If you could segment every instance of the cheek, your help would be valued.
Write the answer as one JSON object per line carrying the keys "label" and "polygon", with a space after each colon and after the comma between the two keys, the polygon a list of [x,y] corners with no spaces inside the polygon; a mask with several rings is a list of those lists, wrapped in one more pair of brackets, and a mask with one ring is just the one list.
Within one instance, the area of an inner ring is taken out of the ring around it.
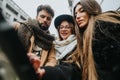
{"label": "cheek", "polygon": [[83,24],[82,22],[81,27],[83,27],[87,26],[87,25],[89,21],[89,17],[86,13],[83,17],[84,19]]}
{"label": "cheek", "polygon": [[89,20],[88,19],[87,17],[85,20],[85,23],[83,24],[87,25]]}
{"label": "cheek", "polygon": [[36,18],[38,21],[40,17],[38,16]]}
{"label": "cheek", "polygon": [[87,15],[85,18],[85,25],[87,25],[89,21],[89,17]]}
{"label": "cheek", "polygon": [[72,30],[71,31],[70,29],[69,34],[72,34]]}
{"label": "cheek", "polygon": [[60,29],[58,34],[60,34],[61,36],[62,30],[61,31]]}
{"label": "cheek", "polygon": [[38,20],[41,24],[42,21],[40,17],[37,17],[36,20]]}
{"label": "cheek", "polygon": [[51,23],[51,21],[46,22],[48,23],[49,26]]}

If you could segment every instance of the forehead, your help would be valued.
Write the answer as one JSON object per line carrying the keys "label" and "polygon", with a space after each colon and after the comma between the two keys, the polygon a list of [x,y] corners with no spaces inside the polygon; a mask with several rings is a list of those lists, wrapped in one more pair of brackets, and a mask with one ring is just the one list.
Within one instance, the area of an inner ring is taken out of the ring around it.
{"label": "forehead", "polygon": [[76,5],[75,11],[77,11],[81,9],[82,9],[82,5],[81,4],[77,4],[79,5]]}
{"label": "forehead", "polygon": [[42,11],[39,11],[38,15],[44,15],[50,17],[52,17],[52,15],[45,10],[40,10]]}

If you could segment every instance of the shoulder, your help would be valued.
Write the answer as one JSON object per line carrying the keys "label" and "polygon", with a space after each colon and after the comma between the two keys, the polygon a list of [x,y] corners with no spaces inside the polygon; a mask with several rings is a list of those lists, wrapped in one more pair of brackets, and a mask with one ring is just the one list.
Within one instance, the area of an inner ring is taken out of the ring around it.
{"label": "shoulder", "polygon": [[[13,22],[13,24],[12,25],[15,30],[18,30],[23,27],[22,26],[24,26],[25,25],[25,22],[20,22],[18,21],[18,22]],[[23,25],[24,24],[24,25]]]}
{"label": "shoulder", "polygon": [[105,12],[104,12],[96,16],[95,20],[98,22],[98,21],[101,22],[99,21],[105,22],[109,23],[107,22],[115,24],[120,24],[120,11],[107,11]]}
{"label": "shoulder", "polygon": [[96,16],[96,20],[95,23],[96,25],[94,26],[98,26],[104,28],[120,28],[120,11],[107,11],[105,12],[104,12]]}
{"label": "shoulder", "polygon": [[107,13],[116,14],[120,14],[120,11],[114,11],[113,10],[109,11],[103,12],[103,14]]}
{"label": "shoulder", "polygon": [[[95,27],[95,31],[94,32],[99,34],[103,34],[102,35],[104,34],[105,35],[109,34],[107,35],[114,35],[119,36],[120,32],[120,23],[116,23],[107,21],[98,20],[97,22],[96,20]],[[116,33],[117,33],[117,34],[116,35]]]}
{"label": "shoulder", "polygon": [[115,18],[119,18],[120,21],[120,11],[114,11],[110,10],[112,11],[107,11],[100,14],[97,16],[107,16]]}
{"label": "shoulder", "polygon": [[117,23],[109,21],[100,20],[96,20],[95,23],[95,28],[98,28],[98,26],[100,30],[100,28],[105,29],[116,29],[116,28],[120,30],[120,23]]}

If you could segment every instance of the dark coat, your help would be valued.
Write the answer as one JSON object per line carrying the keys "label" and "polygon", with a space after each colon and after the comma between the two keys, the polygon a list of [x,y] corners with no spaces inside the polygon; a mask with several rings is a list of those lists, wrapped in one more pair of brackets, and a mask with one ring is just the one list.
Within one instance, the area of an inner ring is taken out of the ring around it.
{"label": "dark coat", "polygon": [[95,34],[93,38],[93,51],[94,59],[95,61],[98,74],[99,80],[120,80],[120,24],[111,23],[111,22],[100,21],[96,21],[95,32],[94,32]]}
{"label": "dark coat", "polygon": [[53,67],[49,66],[45,67],[41,67],[45,69],[45,73],[42,78],[41,80],[81,80],[81,70],[76,63],[76,60],[75,62],[72,56],[71,55],[73,55],[74,55],[78,52],[75,50],[68,56],[67,55],[65,59],[64,57],[64,60],[59,61],[59,64]]}
{"label": "dark coat", "polygon": [[41,80],[81,80],[81,73],[79,68],[77,68],[79,67],[75,65],[77,64],[71,63],[72,64],[68,63],[61,63],[60,65],[53,67],[49,67],[51,66],[44,67],[45,71],[46,71]]}

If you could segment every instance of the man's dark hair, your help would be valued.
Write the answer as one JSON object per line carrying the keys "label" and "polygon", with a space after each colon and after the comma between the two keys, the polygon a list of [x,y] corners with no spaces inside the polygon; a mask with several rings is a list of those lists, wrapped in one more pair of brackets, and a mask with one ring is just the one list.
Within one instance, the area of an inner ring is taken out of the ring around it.
{"label": "man's dark hair", "polygon": [[52,17],[54,17],[54,10],[50,7],[52,6],[46,5],[39,5],[37,8],[37,16],[39,12],[43,10],[44,10],[51,14]]}

